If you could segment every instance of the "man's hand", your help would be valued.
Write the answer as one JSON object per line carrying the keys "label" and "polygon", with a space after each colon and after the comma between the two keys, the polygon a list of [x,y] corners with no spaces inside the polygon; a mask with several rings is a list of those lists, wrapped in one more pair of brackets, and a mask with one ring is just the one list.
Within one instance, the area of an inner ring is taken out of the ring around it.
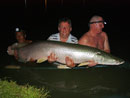
{"label": "man's hand", "polygon": [[73,59],[69,58],[71,57],[67,57],[65,58],[66,64],[67,66],[73,68],[71,67],[75,67],[75,65]]}
{"label": "man's hand", "polygon": [[55,54],[53,53],[51,53],[49,57],[48,55],[48,62],[52,63],[53,62],[57,60],[57,58]]}
{"label": "man's hand", "polygon": [[[67,66],[70,67],[75,67],[74,61],[70,58],[68,57],[66,57],[65,60]],[[48,55],[48,62],[52,63],[53,62],[57,60],[58,59],[54,53],[51,53],[49,57]]]}
{"label": "man's hand", "polygon": [[93,61],[89,61],[89,62],[88,66],[91,67],[98,65],[97,64],[97,63]]}
{"label": "man's hand", "polygon": [[9,46],[7,50],[8,55],[14,55],[14,50],[11,49],[11,46]]}

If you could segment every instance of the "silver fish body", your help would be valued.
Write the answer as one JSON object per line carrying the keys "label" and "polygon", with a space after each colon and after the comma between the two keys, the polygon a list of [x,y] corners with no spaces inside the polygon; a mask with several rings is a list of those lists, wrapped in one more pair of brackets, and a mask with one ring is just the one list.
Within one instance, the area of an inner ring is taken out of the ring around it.
{"label": "silver fish body", "polygon": [[123,61],[122,59],[112,55],[112,54],[107,53],[96,48],[91,47],[77,44],[66,43],[55,41],[38,41],[40,42],[35,42],[28,45],[19,49],[18,48],[18,53],[19,61],[26,62],[30,61],[30,59],[38,60],[43,58],[47,60],[48,56],[52,53],[53,53],[58,57],[57,61],[61,63],[65,64],[65,57],[67,57],[67,56],[73,59],[76,64],[77,64],[89,61],[94,61],[98,64],[111,65],[118,65],[124,63],[124,59]]}

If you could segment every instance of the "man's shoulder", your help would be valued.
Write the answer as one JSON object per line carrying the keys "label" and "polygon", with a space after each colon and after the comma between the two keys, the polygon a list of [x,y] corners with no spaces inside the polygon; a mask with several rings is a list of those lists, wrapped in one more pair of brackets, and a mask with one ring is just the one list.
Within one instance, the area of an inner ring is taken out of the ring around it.
{"label": "man's shoulder", "polygon": [[84,35],[80,38],[85,38],[85,39],[89,37],[90,36],[89,32],[88,32],[84,33]]}
{"label": "man's shoulder", "polygon": [[17,46],[18,44],[18,42],[16,42],[11,45],[13,48],[13,46]]}
{"label": "man's shoulder", "polygon": [[76,37],[71,34],[71,39],[77,39],[77,37]]}
{"label": "man's shoulder", "polygon": [[107,33],[105,32],[103,32],[101,33],[102,37],[106,37],[107,35]]}
{"label": "man's shoulder", "polygon": [[71,41],[72,43],[76,43],[77,45],[78,41],[77,37],[76,37],[71,34]]}
{"label": "man's shoulder", "polygon": [[107,33],[103,31],[102,34],[106,34]]}
{"label": "man's shoulder", "polygon": [[59,33],[57,33],[50,35],[48,38],[48,40],[58,40],[58,37]]}
{"label": "man's shoulder", "polygon": [[58,36],[59,33],[56,33],[51,35],[49,36],[52,37]]}

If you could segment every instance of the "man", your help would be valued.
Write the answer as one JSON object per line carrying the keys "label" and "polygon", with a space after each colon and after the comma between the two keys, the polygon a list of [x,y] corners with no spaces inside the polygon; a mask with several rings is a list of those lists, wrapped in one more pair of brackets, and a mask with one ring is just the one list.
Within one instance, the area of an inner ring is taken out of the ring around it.
{"label": "man", "polygon": [[[102,31],[102,30],[104,27],[104,23],[105,23],[102,17],[100,16],[94,16],[90,19],[89,23],[89,27],[90,27],[89,31],[84,34],[80,39],[78,43],[82,45],[86,45],[88,46],[97,48],[106,52],[110,53],[110,49],[108,39],[106,32]],[[96,63],[92,61],[90,61],[90,66],[92,66],[96,65]]]}
{"label": "man", "polygon": [[32,42],[31,40],[26,40],[26,34],[24,30],[19,30],[21,31],[16,31],[15,33],[17,42],[13,44],[10,46],[9,45],[7,51],[8,55],[14,55],[17,59],[17,53],[16,55],[15,49],[20,48]]}
{"label": "man", "polygon": [[[67,18],[62,18],[64,19],[60,19],[58,25],[58,29],[59,33],[53,34],[47,39],[50,40],[51,40],[64,42],[77,44],[78,42],[77,38],[73,36],[70,32],[72,31],[72,27],[71,20]],[[72,59],[68,57],[67,56],[65,60],[67,65],[67,66],[72,67],[76,66],[75,65]],[[57,58],[55,54],[53,53],[51,53],[49,57],[48,55],[48,60],[49,62],[53,62],[57,60]]]}
{"label": "man", "polygon": [[58,29],[59,33],[53,34],[48,38],[48,40],[52,40],[64,42],[70,43],[74,43],[77,44],[78,42],[77,38],[70,34],[71,30],[72,32],[72,27],[71,20],[67,18],[62,18],[64,19],[60,19],[58,25]]}

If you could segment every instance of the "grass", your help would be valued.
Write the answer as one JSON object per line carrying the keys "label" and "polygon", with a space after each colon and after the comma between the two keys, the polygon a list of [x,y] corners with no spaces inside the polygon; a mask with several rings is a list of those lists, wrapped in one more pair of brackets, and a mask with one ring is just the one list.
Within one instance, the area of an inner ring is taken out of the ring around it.
{"label": "grass", "polygon": [[36,88],[34,86],[26,85],[22,85],[24,86],[20,85],[17,85],[16,82],[12,81],[8,82],[10,81],[4,80],[0,80],[0,98],[48,98],[49,97],[49,93],[46,89],[45,91],[45,88],[40,89]]}

